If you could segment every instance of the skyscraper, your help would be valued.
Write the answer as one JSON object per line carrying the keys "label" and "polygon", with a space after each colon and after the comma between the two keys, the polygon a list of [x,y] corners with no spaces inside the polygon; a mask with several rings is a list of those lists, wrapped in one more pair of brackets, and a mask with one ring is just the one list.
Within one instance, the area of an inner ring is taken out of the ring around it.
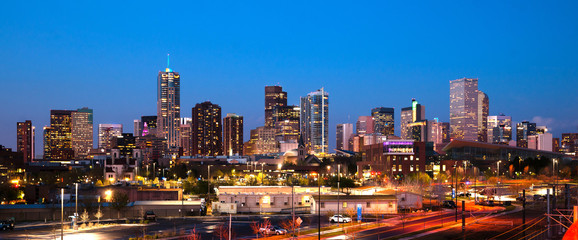
{"label": "skyscraper", "polygon": [[98,148],[105,149],[111,149],[112,147],[112,143],[111,141],[113,137],[117,137],[122,136],[123,130],[123,125],[121,124],[99,124],[98,127],[98,135],[99,133],[98,142]]}
{"label": "skyscraper", "polygon": [[179,129],[180,125],[180,76],[178,72],[173,72],[168,65],[164,72],[159,71],[157,79],[158,80],[157,103],[157,131],[156,136],[167,139],[167,149],[176,149],[180,143],[180,133]]}
{"label": "skyscraper", "polygon": [[208,101],[197,104],[192,110],[192,154],[196,154],[206,156],[213,156],[222,155],[223,146],[221,141],[222,137],[221,112],[221,107]]}
{"label": "skyscraper", "polygon": [[281,86],[266,86],[265,89],[265,127],[275,127],[275,122],[273,118],[274,111],[275,107],[281,106],[287,106],[287,93],[283,91]]}
{"label": "skyscraper", "polygon": [[142,130],[143,124],[141,120],[140,119],[137,119],[133,120],[133,135],[134,137],[138,137],[142,135]]}
{"label": "skyscraper", "polygon": [[251,135],[249,141],[244,143],[244,149],[243,151],[245,155],[252,155],[261,154],[276,153],[280,151],[275,140],[275,129],[270,127],[261,126],[250,130]]}
{"label": "skyscraper", "polygon": [[[400,122],[400,133],[401,133],[400,137],[403,139],[412,139],[412,131],[409,127],[410,124],[415,122],[424,121],[425,119],[425,106],[420,104],[414,99],[412,99],[412,103],[411,107],[402,108]],[[424,130],[427,131],[427,129]]]}
{"label": "skyscraper", "polygon": [[181,118],[180,133],[181,134],[179,147],[180,146],[182,149],[182,155],[187,156],[191,156],[192,154],[192,138],[191,140],[192,132],[192,118]]}
{"label": "skyscraper", "polygon": [[306,97],[301,97],[300,106],[301,106],[300,125],[300,130],[307,150],[317,153],[328,153],[328,128],[329,124],[328,101],[328,93],[322,88],[314,92],[309,93]]}
{"label": "skyscraper", "polygon": [[487,137],[488,137],[487,141],[490,143],[499,144],[503,144],[508,145],[512,138],[512,123],[511,116],[506,116],[503,114],[496,116],[487,116],[487,128],[488,132]]}
{"label": "skyscraper", "polygon": [[357,121],[356,124],[356,133],[359,134],[370,134],[374,133],[374,121],[372,116],[359,116]]}
{"label": "skyscraper", "polygon": [[73,159],[74,157],[74,151],[72,147],[72,112],[75,111],[65,110],[51,110],[51,114],[50,127],[44,127],[44,159],[64,160]]}
{"label": "skyscraper", "polygon": [[155,135],[156,137],[157,123],[157,116],[141,116],[141,124],[139,136],[146,136],[150,134]]}
{"label": "skyscraper", "polygon": [[225,155],[231,156],[236,154],[243,155],[243,143],[244,145],[243,136],[243,116],[238,115],[233,113],[228,113],[226,117],[223,120],[223,128],[224,126],[223,135],[223,151]]}
{"label": "skyscraper", "polygon": [[528,148],[528,136],[536,135],[536,123],[531,123],[528,121],[524,121],[522,122],[517,124],[516,129],[516,146],[519,147]]}
{"label": "skyscraper", "polygon": [[300,118],[300,108],[297,106],[276,106],[273,110],[273,119],[276,135],[276,141],[282,141],[289,142],[287,141],[297,142],[299,136],[300,128],[299,124]]}
{"label": "skyscraper", "polygon": [[337,149],[346,150],[352,150],[350,149],[349,148],[349,141],[351,137],[353,134],[353,124],[349,123],[345,123],[341,124],[337,124],[336,131],[336,147]]}
{"label": "skyscraper", "polygon": [[449,123],[445,122],[440,122],[439,119],[435,118],[432,120],[428,120],[427,123],[427,127],[428,131],[427,136],[427,141],[429,142],[433,142],[434,144],[434,150],[439,150],[439,149],[438,145],[449,142],[449,134],[448,129],[449,131]]}
{"label": "skyscraper", "polygon": [[565,153],[563,154],[574,156],[578,156],[578,133],[564,133],[563,132],[561,141],[560,152]]}
{"label": "skyscraper", "polygon": [[23,163],[28,163],[34,159],[35,135],[35,128],[36,127],[32,126],[31,120],[27,120],[24,122],[17,122],[17,151],[23,153]]}
{"label": "skyscraper", "polygon": [[489,110],[489,99],[486,94],[478,90],[478,79],[468,78],[460,78],[462,79],[450,80],[450,131],[452,139],[459,139],[471,141],[479,141],[487,138],[486,133],[487,129],[485,125],[486,120],[478,118],[482,118],[487,117]]}
{"label": "skyscraper", "polygon": [[377,107],[372,109],[371,112],[374,122],[374,132],[376,133],[380,133],[383,135],[387,136],[394,135],[394,118],[394,108]]}
{"label": "skyscraper", "polygon": [[477,122],[478,130],[478,141],[481,142],[486,142],[488,141],[487,130],[488,132],[487,125],[487,121],[489,113],[489,97],[483,92],[478,90],[478,103],[477,116],[478,124]]}
{"label": "skyscraper", "polygon": [[76,158],[87,158],[89,154],[93,147],[93,110],[85,107],[72,112],[72,145],[74,152]]}

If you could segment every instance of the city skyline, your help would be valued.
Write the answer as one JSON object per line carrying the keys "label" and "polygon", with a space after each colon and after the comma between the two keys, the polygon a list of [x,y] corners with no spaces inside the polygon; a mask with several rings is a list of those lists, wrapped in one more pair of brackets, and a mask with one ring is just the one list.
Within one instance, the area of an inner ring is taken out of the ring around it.
{"label": "city skyline", "polygon": [[[170,22],[171,28],[182,29],[181,39],[166,39],[155,47],[158,37],[133,40],[148,28],[166,25],[155,19],[138,25],[130,30],[118,10],[109,10],[114,19],[98,23],[90,21],[101,15],[88,14],[77,23],[69,21],[80,14],[69,10],[77,5],[63,6],[59,16],[51,16],[50,23],[39,23],[46,16],[42,4],[33,5],[25,15],[35,16],[27,19],[8,13],[0,27],[3,36],[2,63],[0,67],[6,73],[1,81],[7,85],[1,92],[2,100],[7,102],[20,96],[29,96],[24,100],[5,105],[4,112],[13,112],[0,120],[0,144],[16,150],[16,134],[15,123],[30,120],[37,129],[49,126],[49,110],[87,107],[94,110],[94,124],[119,123],[125,126],[124,132],[132,132],[133,120],[156,113],[156,73],[165,66],[165,55],[171,52],[172,64],[183,76],[181,99],[182,117],[190,117],[193,104],[209,100],[219,104],[225,113],[234,112],[244,116],[246,137],[250,130],[263,125],[263,86],[280,85],[289,96],[287,105],[299,105],[299,99],[311,91],[323,87],[332,94],[329,128],[329,150],[335,147],[335,126],[340,123],[354,123],[358,116],[367,116],[374,107],[394,107],[396,116],[412,97],[428,106],[427,119],[439,118],[443,122],[449,122],[449,81],[463,77],[479,79],[479,87],[491,98],[489,115],[507,114],[515,124],[525,120],[548,126],[556,138],[564,132],[576,132],[578,113],[567,111],[564,103],[576,102],[576,65],[572,58],[578,50],[571,44],[576,38],[577,32],[553,27],[562,23],[569,29],[576,29],[576,16],[563,13],[575,8],[572,2],[556,6],[531,3],[522,8],[514,4],[501,6],[493,19],[480,13],[491,6],[467,6],[455,16],[449,16],[454,9],[447,6],[428,6],[437,11],[425,12],[427,16],[438,16],[432,24],[455,20],[469,13],[478,17],[449,25],[447,30],[436,27],[429,31],[426,23],[413,24],[402,18],[399,26],[380,27],[393,18],[368,6],[353,6],[366,17],[356,19],[357,14],[336,19],[336,14],[351,6],[337,3],[329,8],[336,11],[322,14],[335,22],[306,17],[315,26],[329,25],[318,33],[310,32],[313,28],[291,29],[298,32],[294,39],[282,39],[284,32],[272,28],[272,36],[256,30],[244,34],[233,27],[245,28],[243,23],[251,23],[266,29],[273,24],[284,24],[311,10],[300,10],[293,14],[282,14],[283,18],[274,18],[271,14],[248,8],[258,14],[230,27],[227,18],[208,26],[184,27],[194,21],[210,22],[210,13],[216,6],[202,6],[206,11],[190,19],[179,18]],[[409,13],[408,6],[381,3],[376,9]],[[431,41],[424,45],[415,41],[401,42],[423,34],[429,34]],[[478,37],[457,41],[451,35],[474,33]],[[36,132],[36,154],[42,151],[42,135]],[[226,29],[212,37],[198,34],[212,32],[211,27]],[[124,31],[128,34],[106,42],[102,40]],[[238,40],[225,40],[226,32],[233,32]],[[53,33],[55,26],[61,26],[71,31]],[[106,24],[119,23],[120,27],[103,30]],[[232,99],[229,95],[243,95],[243,102]],[[238,12],[228,8],[223,13],[238,16]],[[460,59],[467,48],[468,62]],[[515,21],[506,16],[511,13],[521,19]],[[146,10],[153,7],[144,4],[136,7]],[[196,39],[194,47],[189,47],[189,39]],[[344,32],[355,35],[338,39]],[[391,33],[398,37],[383,42]],[[499,45],[491,36],[500,35]],[[423,14],[428,5],[416,10]],[[472,30],[463,30],[468,23]],[[507,20],[511,26],[501,26]],[[313,4],[310,9],[322,8]],[[58,67],[53,67],[50,62],[58,63]],[[268,6],[278,10],[282,6]],[[534,18],[532,14],[537,14],[543,18]],[[264,20],[272,17],[272,24]],[[310,33],[319,40],[311,40]],[[127,48],[127,41],[135,46]],[[22,19],[17,25],[9,24]]]}

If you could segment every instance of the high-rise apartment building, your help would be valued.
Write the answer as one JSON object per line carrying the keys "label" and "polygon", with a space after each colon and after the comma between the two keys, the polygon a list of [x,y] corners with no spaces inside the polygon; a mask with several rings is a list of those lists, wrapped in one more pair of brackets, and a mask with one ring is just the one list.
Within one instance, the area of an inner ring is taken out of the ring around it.
{"label": "high-rise apartment building", "polygon": [[489,143],[500,144],[508,145],[512,138],[512,123],[511,116],[506,116],[503,114],[496,116],[487,116],[487,135],[488,139],[487,139]]}
{"label": "high-rise apartment building", "polygon": [[523,121],[523,122],[517,124],[516,129],[516,137],[517,135],[516,142],[516,146],[519,147],[528,148],[528,136],[536,135],[536,123],[531,123],[527,121]]}
{"label": "high-rise apartment building", "polygon": [[275,123],[273,115],[276,107],[280,107],[287,106],[287,93],[283,91],[281,86],[266,86],[265,89],[265,127],[274,127]]}
{"label": "high-rise apartment building", "polygon": [[478,90],[478,79],[468,78],[460,78],[462,79],[450,80],[450,116],[451,138],[472,141],[482,141],[487,138],[487,126],[485,126],[486,119],[482,119],[488,116],[489,108],[489,99],[486,94]]}
{"label": "high-rise apartment building", "polygon": [[180,143],[180,133],[179,129],[180,125],[180,74],[167,67],[163,73],[163,71],[159,71],[157,79],[158,86],[157,95],[157,129],[156,136],[167,139],[167,149],[177,149]]}
{"label": "high-rise apartment building", "polygon": [[337,149],[346,150],[350,151],[349,146],[349,141],[351,137],[353,134],[353,124],[349,123],[344,123],[342,124],[337,124],[336,131],[336,147]]}
{"label": "high-rise apartment building", "polygon": [[88,157],[90,152],[93,148],[93,110],[85,107],[75,111],[71,113],[72,117],[72,145],[74,152],[76,158],[83,159]]}
{"label": "high-rise apartment building", "polygon": [[307,150],[317,153],[328,153],[328,148],[329,116],[328,107],[329,103],[328,98],[329,94],[322,88],[314,92],[309,93],[306,97],[301,97],[300,106],[301,106],[300,127],[301,135],[304,141],[305,146]]}
{"label": "high-rise apartment building", "polygon": [[98,148],[103,149],[111,149],[112,147],[112,143],[111,141],[113,137],[117,137],[122,136],[123,130],[123,125],[121,124],[99,124],[98,127]]}
{"label": "high-rise apartment building", "polygon": [[27,120],[24,122],[17,122],[17,151],[23,153],[23,163],[31,162],[34,158],[35,136],[35,128],[36,127],[32,126],[31,120]]}
{"label": "high-rise apartment building", "polygon": [[370,134],[374,133],[374,121],[372,116],[359,116],[357,121],[356,124],[356,133],[359,134]]}
{"label": "high-rise apartment building", "polygon": [[75,111],[65,110],[51,110],[50,127],[44,127],[44,159],[62,160],[73,159],[74,157],[74,151],[72,147],[72,112]]}
{"label": "high-rise apartment building", "polygon": [[412,131],[409,127],[409,124],[416,122],[423,121],[425,120],[425,106],[420,104],[414,99],[412,99],[412,103],[411,107],[402,108],[400,122],[400,133],[401,133],[400,137],[403,139],[412,139]]}
{"label": "high-rise apartment building", "polygon": [[192,110],[192,154],[206,156],[213,156],[222,155],[223,146],[222,141],[221,107],[208,101],[197,104]]}
{"label": "high-rise apartment building", "polygon": [[243,155],[243,148],[244,144],[243,137],[243,116],[238,115],[233,113],[228,113],[226,117],[223,120],[223,150],[224,154],[229,156],[236,155]]}
{"label": "high-rise apartment building", "polygon": [[379,107],[371,109],[371,114],[373,118],[374,124],[374,132],[383,134],[381,135],[389,136],[394,135],[395,128],[394,119],[394,108]]}

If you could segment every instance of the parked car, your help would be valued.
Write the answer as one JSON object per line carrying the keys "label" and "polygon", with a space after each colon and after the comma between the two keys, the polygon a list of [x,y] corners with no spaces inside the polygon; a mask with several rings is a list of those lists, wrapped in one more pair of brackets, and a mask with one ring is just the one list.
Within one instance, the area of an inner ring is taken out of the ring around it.
{"label": "parked car", "polygon": [[442,207],[447,208],[452,208],[452,209],[457,207],[456,203],[454,201],[450,200],[445,200],[444,202],[443,200]]}
{"label": "parked car", "polygon": [[345,217],[341,215],[334,215],[328,220],[332,223],[337,223],[335,222],[342,223],[348,223],[352,221],[350,217]]}
{"label": "parked car", "polygon": [[267,226],[269,227],[260,228],[259,231],[261,234],[266,235],[282,235],[287,234],[287,230],[277,226]]}
{"label": "parked car", "polygon": [[152,211],[146,211],[143,217],[144,220],[151,220],[155,221],[156,220],[156,216],[154,212]]}
{"label": "parked car", "polygon": [[14,220],[12,219],[7,219],[9,220],[1,221],[0,222],[0,229],[3,230],[3,231],[8,229],[13,230],[14,228]]}

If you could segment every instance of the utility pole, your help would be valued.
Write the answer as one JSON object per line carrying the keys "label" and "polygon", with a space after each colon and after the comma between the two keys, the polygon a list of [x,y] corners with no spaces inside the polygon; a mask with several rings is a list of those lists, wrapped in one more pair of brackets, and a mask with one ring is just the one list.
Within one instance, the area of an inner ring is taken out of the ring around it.
{"label": "utility pole", "polygon": [[547,216],[548,214],[547,221],[547,231],[548,237],[550,240],[552,236],[551,231],[550,225],[551,221],[551,215],[550,217],[551,212],[550,203],[550,189],[547,189]]}
{"label": "utility pole", "polygon": [[231,240],[231,227],[232,215],[230,212],[229,226],[229,230],[228,228],[229,232],[228,235],[228,239]]}
{"label": "utility pole", "polygon": [[464,233],[464,238],[465,236],[465,213],[464,215],[465,209],[465,200],[462,200],[462,233]]}

